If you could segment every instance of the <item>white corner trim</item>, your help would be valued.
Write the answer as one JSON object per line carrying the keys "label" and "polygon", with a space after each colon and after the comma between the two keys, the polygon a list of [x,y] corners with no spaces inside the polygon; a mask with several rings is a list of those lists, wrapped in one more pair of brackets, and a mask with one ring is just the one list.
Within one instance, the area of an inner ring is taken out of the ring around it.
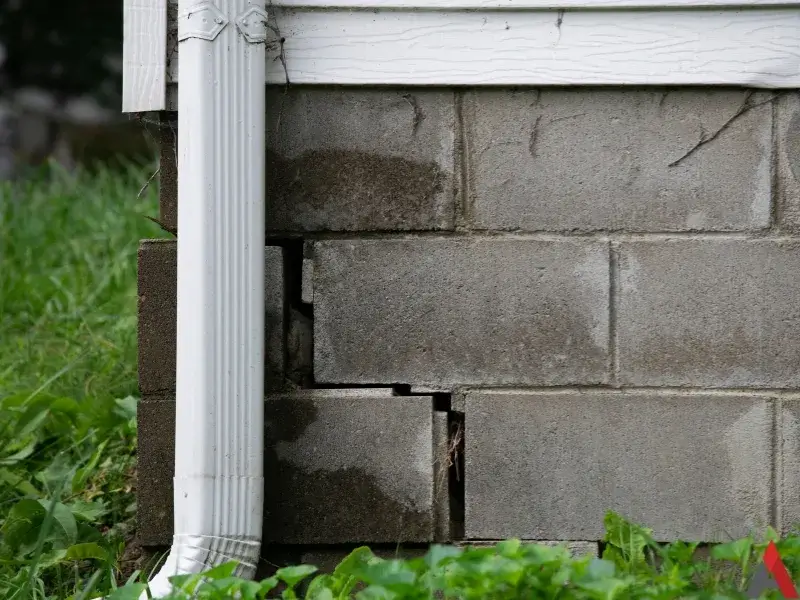
{"label": "white corner trim", "polygon": [[[800,88],[800,6],[783,8],[631,10],[474,10],[452,9],[399,10],[273,9],[270,20],[285,39],[284,49],[289,80],[294,84],[395,85],[729,85],[769,88]],[[286,77],[275,34],[271,32],[267,50],[267,83],[285,83]],[[472,3],[499,4],[504,0],[456,0],[459,6]],[[171,61],[170,81],[178,81],[178,59]],[[331,3],[365,4],[366,0],[326,0]],[[382,3],[411,4],[411,0],[373,0]],[[283,0],[283,3],[314,3],[322,0]],[[521,5],[532,5],[541,0],[520,0]],[[444,4],[447,0],[424,0]]]}
{"label": "white corner trim", "polygon": [[167,0],[124,0],[123,13],[123,79],[122,112],[143,112],[164,110],[166,101],[166,76]]}

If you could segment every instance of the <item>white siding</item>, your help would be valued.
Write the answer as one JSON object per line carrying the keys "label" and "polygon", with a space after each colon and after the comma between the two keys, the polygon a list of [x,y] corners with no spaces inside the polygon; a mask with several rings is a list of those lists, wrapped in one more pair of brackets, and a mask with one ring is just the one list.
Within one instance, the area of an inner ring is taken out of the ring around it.
{"label": "white siding", "polygon": [[124,31],[123,52],[123,89],[122,108],[123,112],[141,112],[165,109],[166,62],[167,0],[124,0],[123,27]]}

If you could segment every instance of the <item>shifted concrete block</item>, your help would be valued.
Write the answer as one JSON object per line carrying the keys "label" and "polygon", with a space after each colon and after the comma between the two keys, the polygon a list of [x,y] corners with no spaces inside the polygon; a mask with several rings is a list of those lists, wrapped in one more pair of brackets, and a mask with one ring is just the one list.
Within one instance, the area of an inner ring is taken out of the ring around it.
{"label": "shifted concrete block", "polygon": [[624,385],[788,388],[800,385],[800,305],[797,300],[800,295],[800,242],[781,240],[710,239],[700,240],[670,240],[621,243],[619,248],[618,343],[619,381]]}
{"label": "shifted concrete block", "polygon": [[776,103],[777,110],[776,114],[777,118],[776,129],[777,148],[776,156],[778,213],[779,217],[779,226],[784,229],[795,232],[800,230],[800,92],[785,92]]}
{"label": "shifted concrete block", "polygon": [[762,229],[769,225],[771,188],[771,105],[764,104],[727,123],[746,103],[755,104],[770,96],[734,90],[571,90],[480,90],[466,95],[464,111],[468,134],[473,225],[480,229],[531,230],[725,231]]}
{"label": "shifted concrete block", "polygon": [[459,238],[384,239],[319,242],[315,248],[314,336],[315,378],[319,382],[350,384],[402,383],[439,388],[452,384],[501,385],[544,385],[605,383],[608,379],[609,250],[606,242],[583,240],[548,241],[489,237]]}
{"label": "shifted concrete block", "polygon": [[172,543],[173,531],[173,486],[175,451],[175,407],[174,396],[166,397],[146,397],[138,403],[137,498],[137,539],[140,544],[146,546],[166,546]]}
{"label": "shifted concrete block", "polygon": [[400,397],[381,390],[308,390],[268,398],[266,405],[266,446],[265,471],[271,475],[265,490],[265,542],[289,544],[388,543],[433,541],[436,528],[434,510],[434,452],[433,401],[431,397]]}
{"label": "shifted concrete block", "polygon": [[559,539],[586,540],[603,539],[603,517],[608,509],[653,529],[656,540],[726,541],[761,531],[770,521],[772,500],[773,430],[773,400],[767,395],[726,393],[612,392],[566,390],[549,392],[470,392],[466,398],[465,466],[467,539]]}
{"label": "shifted concrete block", "polygon": [[[522,540],[523,543],[530,543],[544,546],[555,547],[561,545],[565,546],[573,556],[577,558],[587,556],[599,557],[599,542],[575,541],[530,540]],[[455,545],[465,547],[491,547],[503,540],[469,540],[457,542]]]}
{"label": "shifted concrete block", "polygon": [[[141,393],[174,392],[176,383],[176,328],[177,306],[177,241],[145,240],[140,243],[138,263],[138,351],[139,385]],[[285,370],[285,294],[283,249],[279,247],[265,247],[265,387],[269,390],[279,389],[283,386]]]}
{"label": "shifted concrete block", "polygon": [[451,229],[454,223],[455,117],[453,92],[445,90],[407,90],[322,89],[293,86],[287,90],[282,87],[268,87],[267,160],[267,205],[266,226],[268,231],[319,231],[426,230]]}

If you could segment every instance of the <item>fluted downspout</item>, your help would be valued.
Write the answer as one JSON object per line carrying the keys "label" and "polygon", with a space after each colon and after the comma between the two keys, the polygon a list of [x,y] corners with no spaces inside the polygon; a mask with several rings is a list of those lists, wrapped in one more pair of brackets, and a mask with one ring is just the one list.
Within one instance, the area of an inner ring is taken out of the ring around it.
{"label": "fluted downspout", "polygon": [[231,0],[202,1],[180,0],[178,22],[180,58],[180,83],[178,103],[178,233],[176,451],[174,489],[174,535],[172,549],[162,569],[149,584],[154,598],[170,592],[169,576],[198,572],[233,559],[240,562],[239,576],[252,577],[260,552],[263,506],[264,266],[265,51],[266,13],[263,1]]}

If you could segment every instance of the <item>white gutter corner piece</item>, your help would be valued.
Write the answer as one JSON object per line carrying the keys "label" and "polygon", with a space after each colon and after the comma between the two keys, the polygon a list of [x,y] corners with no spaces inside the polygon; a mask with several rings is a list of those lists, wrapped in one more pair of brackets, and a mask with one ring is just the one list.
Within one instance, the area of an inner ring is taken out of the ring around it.
{"label": "white gutter corner piece", "polygon": [[262,531],[263,497],[264,246],[265,70],[266,7],[263,0],[179,0],[178,27],[181,67],[180,93],[178,99],[178,195],[177,376],[173,546],[162,569],[149,584],[152,597],[159,598],[172,591],[168,578],[177,574],[195,574],[233,559],[239,562],[238,576],[253,577],[259,557]]}

